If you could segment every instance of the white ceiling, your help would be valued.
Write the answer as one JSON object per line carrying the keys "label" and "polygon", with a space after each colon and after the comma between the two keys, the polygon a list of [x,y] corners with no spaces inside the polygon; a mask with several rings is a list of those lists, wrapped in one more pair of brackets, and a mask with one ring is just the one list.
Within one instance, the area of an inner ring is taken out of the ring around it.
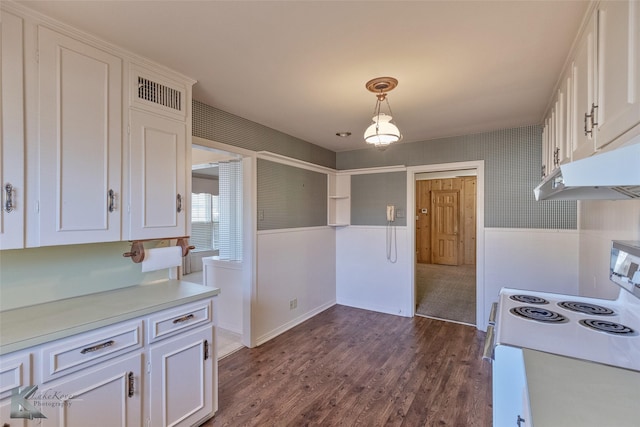
{"label": "white ceiling", "polygon": [[[587,0],[419,1],[96,1],[20,1],[25,5],[161,63],[199,81],[193,88],[196,100],[335,151],[365,148],[362,134],[371,121],[376,97],[364,88],[367,80],[381,76],[394,76],[400,85],[388,95],[396,124],[401,128],[406,143],[540,123],[588,4]],[[337,131],[352,131],[350,138],[335,137]]]}

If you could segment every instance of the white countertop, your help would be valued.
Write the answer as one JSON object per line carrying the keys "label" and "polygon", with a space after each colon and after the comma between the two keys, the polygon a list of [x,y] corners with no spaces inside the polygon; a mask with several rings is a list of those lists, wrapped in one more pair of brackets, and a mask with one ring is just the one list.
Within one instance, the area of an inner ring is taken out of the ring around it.
{"label": "white countertop", "polygon": [[20,350],[47,342],[145,315],[168,308],[218,295],[220,289],[178,280],[164,280],[156,282],[66,299],[0,312],[0,355]]}
{"label": "white countertop", "polygon": [[533,427],[571,427],[575,426],[586,427],[614,426],[619,427],[635,427],[639,426],[640,408],[638,401],[638,392],[640,388],[640,372],[610,366],[532,350],[524,349],[524,357]]}

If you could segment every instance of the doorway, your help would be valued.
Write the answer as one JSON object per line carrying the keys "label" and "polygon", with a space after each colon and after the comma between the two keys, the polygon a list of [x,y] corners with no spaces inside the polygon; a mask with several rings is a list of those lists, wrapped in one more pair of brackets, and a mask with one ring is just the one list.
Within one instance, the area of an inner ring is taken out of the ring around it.
{"label": "doorway", "polygon": [[184,261],[185,280],[219,288],[222,292],[213,300],[216,319],[218,358],[223,357],[245,346],[252,347],[251,309],[254,284],[254,270],[255,196],[254,191],[255,153],[201,138],[194,137],[192,149],[192,188],[191,243],[197,247]]}
{"label": "doorway", "polygon": [[410,168],[408,176],[412,195],[410,202],[415,209],[415,223],[411,230],[415,256],[413,267],[414,293],[414,314],[443,320],[472,325],[483,324],[483,282],[481,273],[483,254],[479,239],[483,230],[483,161],[415,167]]}

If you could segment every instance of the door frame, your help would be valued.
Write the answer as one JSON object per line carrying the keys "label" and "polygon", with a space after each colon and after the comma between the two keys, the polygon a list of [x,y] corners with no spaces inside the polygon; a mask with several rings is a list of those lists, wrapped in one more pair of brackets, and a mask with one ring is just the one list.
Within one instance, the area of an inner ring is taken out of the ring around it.
{"label": "door frame", "polygon": [[[407,167],[407,212],[415,212],[415,198],[416,174],[428,172],[439,172],[469,169],[475,169],[477,178],[476,209],[476,328],[483,330],[486,320],[486,314],[484,308],[484,295],[485,291],[484,274],[485,261],[484,246],[484,211],[485,164],[484,160],[425,165]],[[416,315],[416,271],[417,259],[415,243],[416,236],[415,219],[415,214],[411,214],[413,219],[407,221],[408,237],[408,252],[411,256],[412,261],[408,266],[408,275],[411,284],[412,316]]]}
{"label": "door frame", "polygon": [[242,344],[247,347],[256,347],[256,338],[253,334],[253,309],[257,305],[255,300],[257,295],[256,284],[256,240],[257,220],[256,216],[257,208],[257,152],[203,138],[192,136],[192,144],[195,145],[224,151],[242,156],[243,170],[243,259],[241,263],[242,277],[242,308],[243,312],[242,319]]}

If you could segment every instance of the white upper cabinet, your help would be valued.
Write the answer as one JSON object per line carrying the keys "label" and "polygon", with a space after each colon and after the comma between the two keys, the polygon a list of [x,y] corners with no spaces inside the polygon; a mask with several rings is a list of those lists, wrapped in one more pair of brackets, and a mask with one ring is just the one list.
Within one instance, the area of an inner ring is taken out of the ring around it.
{"label": "white upper cabinet", "polygon": [[597,26],[596,16],[592,15],[578,44],[577,50],[572,65],[573,94],[572,105],[572,131],[573,135],[572,144],[572,161],[591,155],[595,150],[594,134],[592,130],[592,121],[595,108],[596,58]]}
{"label": "white upper cabinet", "polygon": [[130,220],[128,239],[147,239],[187,236],[190,207],[190,181],[191,177],[190,156],[191,127],[187,124],[191,120],[190,111],[190,85],[170,78],[138,66],[132,65],[130,75],[130,152],[129,185]]}
{"label": "white upper cabinet", "polygon": [[131,136],[130,175],[130,232],[129,239],[146,239],[184,236],[186,232],[186,213],[190,207],[186,184],[186,124],[141,111],[131,110],[130,117]]}
{"label": "white upper cabinet", "polygon": [[190,230],[190,209],[191,89],[195,81],[150,61],[12,2],[0,2],[2,13],[0,112],[0,249],[106,242],[134,239],[159,239],[187,236]]}
{"label": "white upper cabinet", "polygon": [[640,122],[640,1],[602,1],[598,7],[598,91],[597,108],[595,119],[597,124],[596,149],[601,148]]}
{"label": "white upper cabinet", "polygon": [[24,158],[25,141],[24,122],[24,101],[23,90],[24,70],[23,39],[24,23],[22,18],[9,13],[3,13],[1,27],[1,83],[0,126],[2,130],[0,134],[0,175],[1,195],[0,199],[2,203],[0,215],[0,249],[9,249],[22,248],[24,244],[24,221],[25,217]]}
{"label": "white upper cabinet", "polygon": [[[552,171],[562,164],[590,156],[602,149],[612,149],[625,142],[624,134],[640,124],[640,44],[640,1],[602,1],[590,12],[589,19],[580,34],[570,58],[569,64],[558,84],[558,90],[544,124],[543,139],[543,176],[549,175]],[[608,145],[617,139],[617,143]]]}
{"label": "white upper cabinet", "polygon": [[39,246],[114,241],[120,240],[121,222],[120,200],[121,194],[122,118],[122,60],[116,56],[40,25],[38,31],[39,61],[39,92],[39,164],[40,168],[39,191]]}

